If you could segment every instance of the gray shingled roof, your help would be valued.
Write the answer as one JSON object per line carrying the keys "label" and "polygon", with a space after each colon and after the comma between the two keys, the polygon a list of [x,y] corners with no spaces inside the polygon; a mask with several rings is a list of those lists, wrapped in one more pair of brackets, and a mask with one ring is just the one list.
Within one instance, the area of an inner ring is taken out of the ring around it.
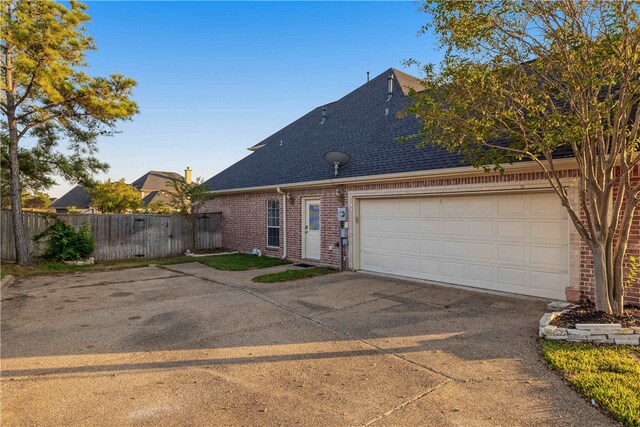
{"label": "gray shingled roof", "polygon": [[158,191],[152,191],[142,199],[143,206],[148,206],[152,203],[163,203],[170,204],[175,197],[171,195],[164,192]]}
{"label": "gray shingled roof", "polygon": [[52,203],[49,207],[55,209],[65,209],[72,206],[78,208],[89,208],[91,203],[90,197],[85,187],[81,185],[76,185],[76,186],[59,198]]}
{"label": "gray shingled roof", "polygon": [[[422,87],[418,79],[394,69],[389,69],[339,100],[326,105],[327,121],[322,125],[322,106],[318,107],[256,145],[263,147],[206,181],[211,191],[216,191],[333,179],[333,167],[324,162],[324,153],[334,150],[346,152],[351,156],[351,163],[340,170],[338,177],[343,178],[449,168],[462,166],[462,157],[433,146],[417,149],[414,142],[399,142],[398,138],[416,134],[419,130],[419,122],[415,117],[397,118],[396,113],[404,109],[411,101],[407,94],[407,87],[418,90]],[[394,74],[393,98],[387,102],[388,74]],[[385,108],[389,108],[389,114],[385,115]]]}
{"label": "gray shingled roof", "polygon": [[185,179],[182,175],[174,172],[158,171],[150,171],[130,184],[141,191],[174,191],[174,188],[172,184],[172,179]]}

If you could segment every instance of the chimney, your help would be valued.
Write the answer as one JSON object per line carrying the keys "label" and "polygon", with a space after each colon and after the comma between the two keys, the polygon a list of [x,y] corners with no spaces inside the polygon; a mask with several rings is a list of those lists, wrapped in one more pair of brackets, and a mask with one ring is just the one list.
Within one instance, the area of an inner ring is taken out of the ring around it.
{"label": "chimney", "polygon": [[185,181],[187,184],[191,184],[192,182],[192,171],[189,166],[185,170],[185,176],[184,174]]}
{"label": "chimney", "polygon": [[367,82],[371,81],[370,80],[370,73],[371,72],[367,71]]}
{"label": "chimney", "polygon": [[389,101],[392,99],[393,93],[393,81],[394,77],[393,74],[389,74],[388,79],[388,94],[387,101]]}
{"label": "chimney", "polygon": [[322,108],[322,119],[320,123],[320,124],[324,124],[326,122],[327,118],[327,112],[326,114],[327,109],[326,106]]}

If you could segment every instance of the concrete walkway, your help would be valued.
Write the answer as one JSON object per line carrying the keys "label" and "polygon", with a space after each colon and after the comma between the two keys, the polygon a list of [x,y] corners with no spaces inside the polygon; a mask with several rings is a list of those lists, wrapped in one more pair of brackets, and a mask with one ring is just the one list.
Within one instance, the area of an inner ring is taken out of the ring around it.
{"label": "concrete walkway", "polygon": [[245,272],[222,272],[195,263],[162,268],[152,267],[107,272],[33,278],[21,282],[2,295],[2,425],[294,425],[317,426],[363,425],[494,426],[604,426],[615,425],[571,390],[541,362],[535,340],[538,320],[546,304],[542,300],[501,296],[348,273],[280,284],[252,284],[251,277],[287,267]]}

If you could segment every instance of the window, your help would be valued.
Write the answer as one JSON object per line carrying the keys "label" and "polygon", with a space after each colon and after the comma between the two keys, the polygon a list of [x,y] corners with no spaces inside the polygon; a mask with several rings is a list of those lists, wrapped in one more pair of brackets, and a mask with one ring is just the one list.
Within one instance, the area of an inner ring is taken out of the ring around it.
{"label": "window", "polygon": [[280,225],[279,200],[268,200],[267,225],[267,235],[268,239],[267,246],[272,247],[280,247]]}

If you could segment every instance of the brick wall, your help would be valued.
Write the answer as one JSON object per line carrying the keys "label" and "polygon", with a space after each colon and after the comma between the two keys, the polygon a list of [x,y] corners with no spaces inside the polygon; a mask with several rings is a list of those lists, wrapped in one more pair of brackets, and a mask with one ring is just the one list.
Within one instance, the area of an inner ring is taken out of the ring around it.
{"label": "brick wall", "polygon": [[[202,210],[211,212],[220,211],[223,215],[223,245],[228,248],[243,251],[249,251],[253,248],[260,248],[265,255],[281,256],[284,242],[282,225],[283,215],[282,195],[275,192],[230,195],[220,195],[209,202]],[[337,187],[288,191],[285,207],[287,211],[287,257],[296,260],[303,259],[301,238],[302,234],[303,208],[305,199],[319,199],[321,206],[321,263],[335,266],[339,265],[338,241],[339,225],[336,212],[338,207],[346,206],[336,194]],[[360,185],[348,185],[340,187],[346,204],[348,193],[379,190],[383,191],[421,189],[427,190],[438,187],[460,188],[480,185],[492,189],[498,189],[503,185],[515,185],[534,182],[546,182],[543,173],[534,173],[507,174],[503,175],[491,174],[470,177],[433,179]],[[574,236],[578,233],[572,233],[570,244],[571,248],[575,248],[575,263],[580,262],[580,270],[575,281],[579,281],[583,298],[593,298],[593,264],[589,249]],[[280,199],[281,239],[281,247],[277,249],[267,248],[266,222],[267,200]],[[633,221],[629,246],[629,254],[640,256],[640,210],[637,210]],[[627,302],[640,305],[640,286],[636,285],[627,292]],[[564,171],[561,178],[570,179],[576,176],[575,171]],[[635,181],[640,179],[640,169],[636,169]]]}

